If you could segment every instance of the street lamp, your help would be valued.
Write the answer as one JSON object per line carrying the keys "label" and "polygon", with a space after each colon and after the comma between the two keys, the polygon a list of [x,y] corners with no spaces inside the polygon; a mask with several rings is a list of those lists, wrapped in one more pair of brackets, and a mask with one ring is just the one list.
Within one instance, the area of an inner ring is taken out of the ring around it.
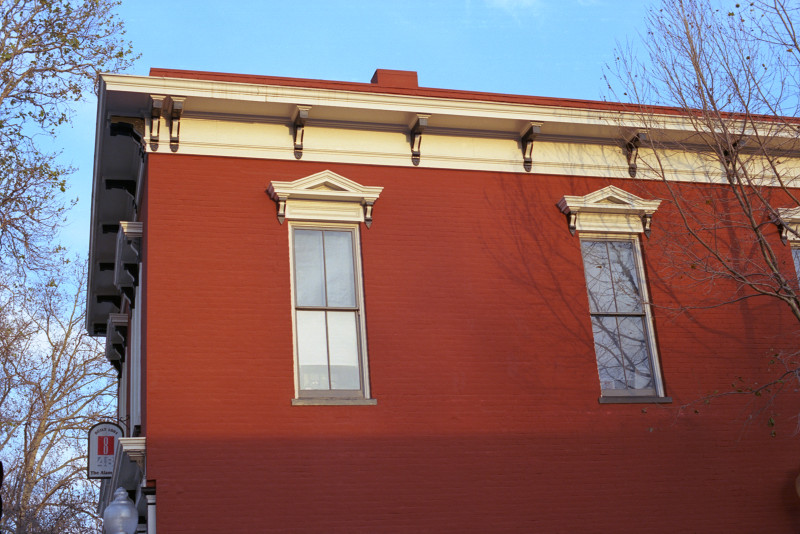
{"label": "street lamp", "polygon": [[114,499],[106,508],[103,514],[104,533],[108,534],[134,534],[138,524],[138,513],[133,503],[124,488],[120,487],[114,493]]}

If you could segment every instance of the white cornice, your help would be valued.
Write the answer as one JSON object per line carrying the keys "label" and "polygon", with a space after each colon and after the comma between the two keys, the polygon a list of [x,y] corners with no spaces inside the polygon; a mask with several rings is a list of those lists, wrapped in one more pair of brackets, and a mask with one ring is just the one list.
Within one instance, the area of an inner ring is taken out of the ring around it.
{"label": "white cornice", "polygon": [[[185,97],[206,98],[218,100],[244,101],[293,105],[325,106],[343,109],[379,110],[416,114],[442,115],[527,122],[534,120],[546,123],[551,122],[620,127],[642,127],[640,114],[628,112],[560,106],[439,97],[382,93],[335,89],[330,89],[192,79],[103,74],[106,90],[144,94],[163,93]],[[689,121],[674,115],[650,115],[649,120],[658,122],[660,127],[674,130],[695,131]],[[511,130],[517,131],[520,125],[515,125]]]}

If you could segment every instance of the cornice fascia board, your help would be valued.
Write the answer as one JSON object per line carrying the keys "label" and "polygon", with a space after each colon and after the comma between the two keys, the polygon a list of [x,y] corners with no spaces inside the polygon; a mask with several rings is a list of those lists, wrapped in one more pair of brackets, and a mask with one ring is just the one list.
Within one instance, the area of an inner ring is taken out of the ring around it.
{"label": "cornice fascia board", "polygon": [[[626,128],[642,128],[642,113],[599,109],[568,107],[553,105],[530,104],[409,95],[313,88],[188,79],[103,74],[103,78],[109,92],[122,92],[147,95],[155,93],[209,99],[243,101],[374,111],[378,110],[387,111],[430,114],[433,120],[442,115],[515,121],[507,130],[517,132],[521,123],[535,120],[546,124],[550,122]],[[688,120],[679,116],[653,114],[648,116],[648,129],[664,129],[691,132],[695,129]]]}

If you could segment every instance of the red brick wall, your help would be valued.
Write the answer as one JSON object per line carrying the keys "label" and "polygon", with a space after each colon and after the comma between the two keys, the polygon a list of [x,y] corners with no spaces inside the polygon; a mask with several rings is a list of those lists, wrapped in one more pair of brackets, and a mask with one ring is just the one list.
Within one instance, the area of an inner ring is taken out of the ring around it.
{"label": "red brick wall", "polygon": [[[795,532],[800,522],[800,501],[792,489],[800,464],[794,432],[800,407],[796,393],[785,393],[768,412],[758,414],[749,397],[729,397],[681,411],[679,407],[715,390],[726,391],[737,376],[764,381],[769,351],[797,346],[796,324],[784,309],[768,300],[748,300],[736,305],[677,314],[662,308],[655,309],[658,344],[669,405],[601,405],[578,238],[571,236],[556,203],[565,194],[585,194],[607,185],[608,181],[537,175],[409,169],[154,154],[150,156],[146,232],[148,478],[158,481],[158,529],[170,532]],[[293,180],[328,168],[365,185],[384,185],[371,230],[361,229],[371,387],[378,406],[292,407],[293,375],[287,226],[277,223],[274,204],[265,193],[271,180]],[[659,221],[671,218],[668,208],[655,214],[652,239],[642,242],[654,302],[684,302],[690,291],[660,276]],[[772,438],[765,420],[775,413],[777,436]],[[640,195],[639,185],[613,182]],[[788,249],[780,248],[783,261],[791,261]]]}

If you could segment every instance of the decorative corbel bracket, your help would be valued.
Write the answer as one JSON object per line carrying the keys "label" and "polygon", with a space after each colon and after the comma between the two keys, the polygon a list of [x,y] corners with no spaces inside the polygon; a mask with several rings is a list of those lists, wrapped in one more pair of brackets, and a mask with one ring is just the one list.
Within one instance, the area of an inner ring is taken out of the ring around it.
{"label": "decorative corbel bracket", "polygon": [[643,232],[647,238],[649,238],[651,231],[652,213],[644,213],[641,218],[642,222]]}
{"label": "decorative corbel bracket", "polygon": [[170,115],[169,133],[170,135],[170,144],[177,146],[180,136],[180,124],[182,113],[183,112],[186,98],[184,97],[170,97],[171,104]]}
{"label": "decorative corbel bracket", "polygon": [[297,105],[292,118],[292,129],[294,152],[295,159],[301,159],[303,154],[303,148],[304,132],[307,119],[308,119],[311,106],[305,106]]}
{"label": "decorative corbel bracket", "polygon": [[421,154],[421,148],[422,134],[427,126],[430,115],[428,114],[417,114],[410,126],[410,141],[412,160],[413,165],[419,165]]}
{"label": "decorative corbel bracket", "polygon": [[521,148],[523,157],[523,164],[526,172],[530,172],[532,168],[532,151],[534,142],[541,130],[542,123],[531,121],[523,130],[520,137]]}
{"label": "decorative corbel bracket", "polygon": [[167,97],[163,95],[150,95],[151,107],[150,116],[146,118],[146,125],[149,135],[149,142],[156,145],[159,143],[160,133],[160,124],[165,101]]}
{"label": "decorative corbel bracket", "polygon": [[637,166],[638,152],[641,142],[647,140],[647,131],[637,131],[630,139],[626,141],[624,148],[625,153],[628,164],[628,170],[630,178],[635,178],[637,174]]}
{"label": "decorative corbel bracket", "polygon": [[286,216],[286,204],[288,199],[288,195],[275,195],[274,197],[276,202],[277,210],[277,217],[280,224],[283,224]]}
{"label": "decorative corbel bracket", "polygon": [[125,349],[128,339],[128,315],[124,313],[110,313],[107,323],[106,334],[106,349],[105,347],[106,358],[111,362],[121,362],[125,360]]}
{"label": "decorative corbel bracket", "polygon": [[778,227],[781,241],[785,245],[790,242],[796,245],[800,244],[800,207],[795,208],[778,208],[772,216],[773,223]]}
{"label": "decorative corbel bracket", "polygon": [[365,200],[363,205],[364,209],[364,220],[365,226],[369,229],[372,223],[372,214],[373,210],[374,200]]}

